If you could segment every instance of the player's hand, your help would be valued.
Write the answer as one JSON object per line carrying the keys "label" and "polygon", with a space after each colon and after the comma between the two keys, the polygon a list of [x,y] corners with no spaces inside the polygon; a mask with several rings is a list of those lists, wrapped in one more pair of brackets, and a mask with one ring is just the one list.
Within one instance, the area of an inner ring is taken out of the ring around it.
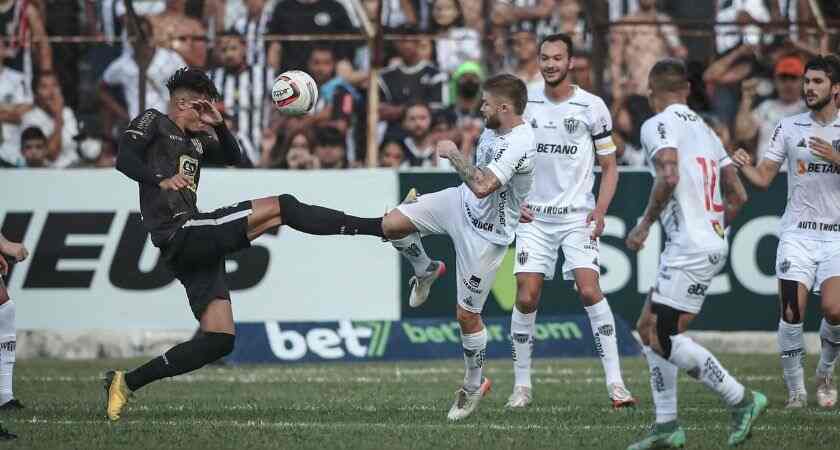
{"label": "player's hand", "polygon": [[628,234],[625,242],[628,248],[634,251],[637,251],[643,248],[649,233],[649,226],[643,221],[637,224]]}
{"label": "player's hand", "polygon": [[752,158],[747,151],[742,148],[740,148],[732,154],[731,158],[734,164],[738,167],[748,166],[752,165]]}
{"label": "player's hand", "polygon": [[596,208],[587,215],[586,222],[588,226],[594,222],[594,227],[590,236],[590,239],[594,240],[600,237],[604,231],[605,225],[605,214],[601,211]]}
{"label": "player's hand", "polygon": [[450,140],[442,140],[437,142],[436,147],[437,153],[439,158],[448,159],[450,154],[458,151],[456,144]]}
{"label": "player's hand", "polygon": [[535,215],[527,203],[522,203],[520,206],[520,216],[519,223],[530,223],[535,219]]}
{"label": "player's hand", "polygon": [[181,189],[188,188],[192,184],[190,180],[181,174],[179,173],[171,177],[163,180],[159,184],[160,188],[164,190],[170,190],[177,191]]}
{"label": "player's hand", "polygon": [[[4,256],[0,255],[0,275],[4,276],[8,274],[9,266]],[[2,281],[0,281],[0,288],[2,288]]]}
{"label": "player's hand", "polygon": [[191,106],[196,110],[199,115],[199,118],[201,122],[212,127],[217,126],[223,123],[223,118],[221,114],[209,100],[195,100],[191,102]]}
{"label": "player's hand", "polygon": [[831,163],[840,164],[840,153],[834,151],[832,144],[819,137],[811,136],[808,143],[811,153],[820,158]]}
{"label": "player's hand", "polygon": [[7,242],[5,246],[2,249],[2,253],[12,257],[18,262],[20,262],[24,260],[28,257],[29,253],[25,246],[21,243]]}

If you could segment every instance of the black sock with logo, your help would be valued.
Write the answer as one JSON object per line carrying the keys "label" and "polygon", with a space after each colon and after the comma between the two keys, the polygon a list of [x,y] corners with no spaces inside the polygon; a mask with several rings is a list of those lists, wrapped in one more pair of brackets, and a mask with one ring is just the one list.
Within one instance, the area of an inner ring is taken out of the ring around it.
{"label": "black sock with logo", "polygon": [[379,237],[383,237],[382,228],[382,218],[362,218],[348,215],[340,211],[319,206],[306,204],[299,201],[293,196],[286,194],[278,196],[283,224],[302,232],[315,235],[367,235]]}

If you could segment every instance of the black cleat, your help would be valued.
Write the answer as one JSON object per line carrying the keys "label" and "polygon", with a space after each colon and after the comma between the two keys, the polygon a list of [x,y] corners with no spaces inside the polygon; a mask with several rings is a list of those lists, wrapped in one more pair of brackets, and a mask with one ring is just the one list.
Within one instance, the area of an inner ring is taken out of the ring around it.
{"label": "black cleat", "polygon": [[0,441],[7,441],[17,439],[18,436],[16,434],[12,433],[7,430],[1,425],[0,426]]}
{"label": "black cleat", "polygon": [[0,407],[0,411],[14,411],[21,410],[25,408],[23,404],[17,399],[14,398],[3,404]]}

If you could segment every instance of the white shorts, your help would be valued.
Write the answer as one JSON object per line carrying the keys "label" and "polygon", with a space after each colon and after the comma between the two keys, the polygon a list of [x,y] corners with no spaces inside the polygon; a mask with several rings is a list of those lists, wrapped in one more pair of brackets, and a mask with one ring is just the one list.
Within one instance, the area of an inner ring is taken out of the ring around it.
{"label": "white shorts", "polygon": [[708,289],[714,276],[722,270],[726,263],[728,249],[724,247],[718,250],[713,250],[695,253],[684,253],[673,247],[666,247],[660,259],[660,264],[656,284],[651,297],[651,302],[662,304],[677,310],[695,314],[700,312]]}
{"label": "white shorts", "polygon": [[492,243],[479,235],[466,220],[461,203],[461,194],[458,188],[449,188],[435,193],[420,195],[416,203],[402,204],[398,208],[415,226],[422,236],[444,234],[450,236],[454,245],[456,256],[456,276],[458,305],[470,312],[481,313],[486,300],[495,281],[496,273],[507,251],[507,246]]}
{"label": "white shorts", "polygon": [[516,233],[516,258],[514,273],[543,273],[546,280],[552,280],[554,277],[559,248],[562,247],[564,262],[562,266],[562,275],[564,280],[574,280],[574,270],[580,268],[588,268],[600,273],[599,258],[599,239],[590,239],[593,228],[584,222],[556,223],[541,221],[535,221],[530,223],[519,224]]}
{"label": "white shorts", "polygon": [[840,276],[840,241],[821,241],[804,239],[797,237],[781,238],[777,249],[776,264],[777,278],[784,280],[793,280],[801,283],[809,290],[813,288],[818,291],[825,280],[833,277]]}

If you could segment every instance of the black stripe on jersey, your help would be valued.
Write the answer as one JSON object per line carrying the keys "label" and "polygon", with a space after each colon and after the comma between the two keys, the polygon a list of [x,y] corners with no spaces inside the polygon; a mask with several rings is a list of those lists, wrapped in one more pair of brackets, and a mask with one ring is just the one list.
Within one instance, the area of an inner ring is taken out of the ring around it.
{"label": "black stripe on jersey", "polygon": [[589,105],[588,104],[584,104],[570,101],[569,104],[582,107],[589,107]]}
{"label": "black stripe on jersey", "polygon": [[811,127],[812,124],[808,123],[798,123],[794,122],[793,124],[797,126],[806,127]]}
{"label": "black stripe on jersey", "polygon": [[592,136],[592,139],[596,140],[605,138],[611,136],[611,130],[607,130],[603,132]]}
{"label": "black stripe on jersey", "polygon": [[546,101],[540,100],[528,100],[528,103],[544,104],[545,102]]}

